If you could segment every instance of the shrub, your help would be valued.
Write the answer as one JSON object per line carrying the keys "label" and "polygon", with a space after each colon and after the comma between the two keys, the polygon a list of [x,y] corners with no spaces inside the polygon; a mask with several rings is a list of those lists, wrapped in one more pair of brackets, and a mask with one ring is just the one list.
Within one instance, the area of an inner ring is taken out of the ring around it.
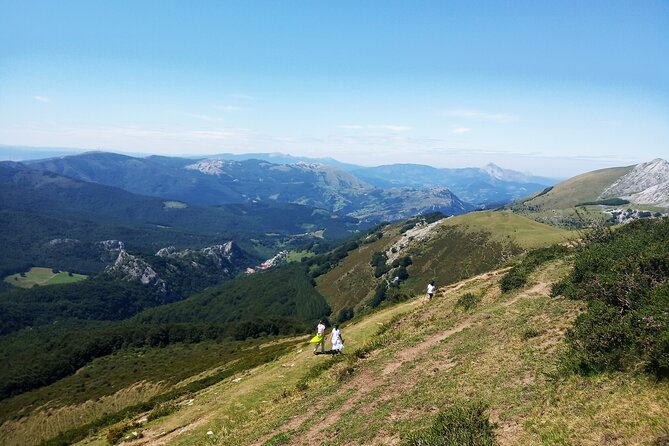
{"label": "shrub", "polygon": [[547,262],[563,256],[567,253],[567,248],[560,245],[556,245],[546,248],[542,248],[529,252],[521,262],[513,267],[504,275],[500,281],[500,287],[502,292],[506,292],[523,287],[527,282],[529,275],[539,266]]}
{"label": "shrub", "polygon": [[559,292],[570,298],[583,300],[588,303],[587,313],[580,314],[566,338],[569,348],[564,362],[576,371],[585,374],[610,370],[636,369],[638,365],[659,378],[669,377],[669,243],[669,218],[658,221],[641,219],[605,236],[601,232],[577,253],[574,268],[568,278],[553,288],[554,293]]}
{"label": "shrub", "polygon": [[[107,434],[107,440],[109,444],[113,445],[119,442],[132,430],[141,427],[141,424],[137,422],[128,422],[118,426],[114,426],[110,428]],[[134,438],[138,438],[140,437],[139,433],[136,437],[135,435]]]}
{"label": "shrub", "polygon": [[482,402],[457,403],[438,414],[431,427],[419,432],[409,434],[402,444],[406,446],[492,446],[497,444],[494,431],[496,425],[490,422],[485,413],[487,408]]}
{"label": "shrub", "polygon": [[481,299],[481,295],[476,295],[470,292],[468,292],[461,296],[456,303],[456,307],[462,307],[466,312],[480,302]]}
{"label": "shrub", "polygon": [[147,417],[147,421],[151,421],[159,418],[167,416],[177,411],[179,408],[174,402],[170,401],[165,403],[160,404],[151,411]]}

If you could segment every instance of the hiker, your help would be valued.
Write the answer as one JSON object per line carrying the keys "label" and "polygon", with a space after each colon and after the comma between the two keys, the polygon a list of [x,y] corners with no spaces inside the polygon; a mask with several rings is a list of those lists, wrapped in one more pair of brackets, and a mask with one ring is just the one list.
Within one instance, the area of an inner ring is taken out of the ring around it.
{"label": "hiker", "polygon": [[434,295],[436,289],[434,280],[432,281],[428,284],[427,289],[428,300],[432,299],[432,298]]}
{"label": "hiker", "polygon": [[344,346],[343,342],[343,338],[341,335],[341,331],[337,323],[332,330],[330,337],[330,340],[332,344],[332,350],[336,353],[340,353]]}
{"label": "hiker", "polygon": [[308,342],[315,344],[314,349],[314,354],[318,354],[317,353],[318,348],[320,344],[321,349],[321,353],[325,353],[325,328],[326,328],[324,320],[320,320],[319,324],[317,326],[317,334]]}

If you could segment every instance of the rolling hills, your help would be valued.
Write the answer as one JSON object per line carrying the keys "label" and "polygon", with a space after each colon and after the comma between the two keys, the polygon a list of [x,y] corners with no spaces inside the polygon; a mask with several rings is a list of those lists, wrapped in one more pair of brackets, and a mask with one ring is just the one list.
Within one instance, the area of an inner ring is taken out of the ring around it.
{"label": "rolling hills", "polygon": [[[584,277],[571,271],[575,264],[597,269],[599,262],[647,261],[667,251],[662,241],[668,225],[666,221],[650,226],[634,225],[619,234],[643,237],[630,245],[631,239],[618,237],[552,260],[546,259],[533,267],[524,285],[502,293],[500,285],[509,268],[495,269],[440,288],[430,302],[419,295],[406,302],[383,306],[344,325],[345,355],[313,355],[306,343],[309,335],[272,340],[250,347],[261,363],[238,369],[240,357],[233,357],[225,344],[205,344],[208,350],[192,345],[193,353],[202,357],[218,350],[218,361],[191,379],[137,383],[116,394],[86,402],[71,396],[67,405],[39,408],[4,423],[0,433],[4,445],[20,444],[26,438],[48,438],[58,431],[53,426],[81,426],[78,438],[78,445],[171,445],[204,444],[236,445],[325,444],[417,445],[433,431],[447,428],[489,438],[492,444],[591,445],[661,444],[667,440],[669,412],[669,387],[666,381],[644,373],[637,366],[594,373],[574,373],[569,367],[576,324],[593,311],[583,296],[573,300],[554,292],[555,284]],[[153,360],[169,367],[156,351],[131,350],[83,369],[76,379],[90,383],[113,364],[129,363],[144,371]],[[87,423],[92,412],[100,413],[114,404],[135,404],[143,398],[154,402],[118,418],[109,418],[109,427]],[[603,247],[616,246],[615,251],[637,252],[636,242],[653,246],[652,252],[638,256],[611,256]],[[666,298],[666,276],[652,288]],[[164,351],[182,360],[189,356],[172,346]],[[210,385],[189,388],[190,383],[200,382],[210,376]],[[156,399],[161,392],[172,399]]]}
{"label": "rolling hills", "polygon": [[437,210],[451,214],[463,213],[473,208],[448,191],[442,190],[435,193],[421,190],[404,191],[395,189],[387,190],[376,188],[353,175],[337,167],[316,163],[298,162],[294,164],[276,164],[256,159],[232,160],[216,159],[192,159],[151,156],[140,158],[110,153],[91,152],[79,155],[27,162],[32,169],[50,172],[84,181],[116,187],[136,194],[186,202],[204,206],[238,203],[263,203],[270,204],[285,203],[305,205],[376,222],[406,218],[418,213]]}
{"label": "rolling hills", "polygon": [[181,248],[201,248],[233,240],[252,256],[267,256],[276,254],[277,245],[309,243],[314,240],[342,238],[365,226],[352,217],[341,216],[322,210],[296,204],[254,203],[204,207],[181,202],[177,205],[159,198],[137,195],[118,188],[77,180],[50,172],[33,170],[20,165],[2,164],[0,168],[0,195],[2,199],[0,210],[0,238],[7,251],[0,262],[0,271],[5,275],[25,270],[32,266],[44,266],[89,274],[99,272],[116,257],[108,258],[99,243],[107,240],[121,240],[131,252],[153,255],[161,249],[170,246]]}

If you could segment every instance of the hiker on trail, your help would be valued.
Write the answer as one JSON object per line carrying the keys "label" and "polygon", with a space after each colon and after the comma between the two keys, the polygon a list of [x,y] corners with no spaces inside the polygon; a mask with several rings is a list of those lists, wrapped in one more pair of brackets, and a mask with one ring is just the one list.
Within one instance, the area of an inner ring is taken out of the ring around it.
{"label": "hiker on trail", "polygon": [[428,300],[432,299],[436,289],[434,280],[428,284],[427,289]]}
{"label": "hiker on trail", "polygon": [[343,339],[341,335],[341,331],[338,324],[333,327],[330,337],[330,340],[332,344],[332,350],[336,353],[340,353],[344,346]]}
{"label": "hiker on trail", "polygon": [[319,324],[317,326],[317,334],[309,342],[315,344],[314,349],[314,354],[316,354],[320,344],[321,349],[321,353],[325,353],[325,330],[326,328],[324,320],[320,320]]}

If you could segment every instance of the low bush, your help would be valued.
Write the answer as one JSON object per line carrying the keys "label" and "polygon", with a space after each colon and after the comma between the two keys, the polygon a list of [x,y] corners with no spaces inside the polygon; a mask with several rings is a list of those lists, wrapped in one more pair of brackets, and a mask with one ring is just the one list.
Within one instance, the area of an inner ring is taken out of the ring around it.
{"label": "low bush", "polygon": [[461,296],[456,303],[456,307],[460,307],[467,311],[468,311],[480,302],[482,296],[468,292]]}
{"label": "low bush", "polygon": [[532,251],[526,255],[520,263],[514,266],[504,275],[500,281],[500,286],[503,293],[523,287],[527,282],[529,275],[539,266],[549,261],[565,256],[569,250],[565,246],[559,245],[554,245],[547,248],[542,248]]}
{"label": "low bush", "polygon": [[494,431],[497,425],[490,422],[488,416],[484,414],[487,408],[482,402],[463,402],[457,403],[438,414],[431,427],[421,431],[409,434],[402,444],[406,446],[492,446],[497,444]]}
{"label": "low bush", "polygon": [[587,301],[588,311],[578,316],[572,329],[567,332],[566,341],[570,348],[564,360],[568,366],[579,373],[587,374],[613,370],[635,370],[640,367],[659,378],[669,377],[669,242],[669,219],[657,220],[642,220],[632,223],[605,237],[596,237],[576,254],[574,268],[569,277],[552,288],[554,293],[560,293],[567,297]]}

